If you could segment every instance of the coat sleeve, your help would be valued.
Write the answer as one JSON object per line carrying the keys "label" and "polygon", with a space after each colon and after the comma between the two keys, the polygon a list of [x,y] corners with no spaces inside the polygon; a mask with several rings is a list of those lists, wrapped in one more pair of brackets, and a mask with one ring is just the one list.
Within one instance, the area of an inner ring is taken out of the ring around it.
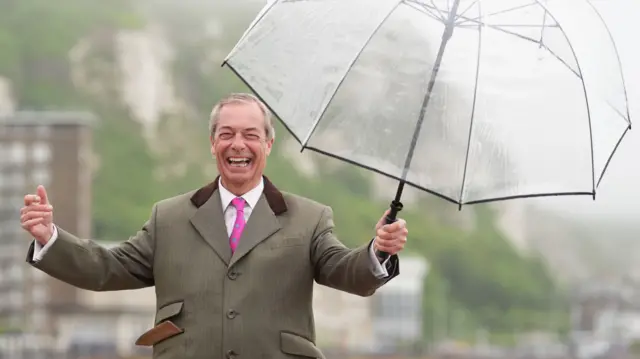
{"label": "coat sleeve", "polygon": [[157,205],[154,205],[150,218],[138,232],[126,241],[112,248],[107,249],[94,241],[86,239],[80,239],[58,227],[58,237],[41,259],[37,261],[33,261],[34,244],[32,243],[27,255],[27,262],[36,268],[63,282],[82,289],[97,291],[111,291],[137,289],[154,286],[153,265],[155,244],[154,237]]}
{"label": "coat sleeve", "polygon": [[334,231],[333,213],[330,207],[324,207],[313,235],[311,255],[315,270],[315,280],[320,284],[360,296],[372,296],[378,288],[399,274],[399,260],[397,255],[391,256],[385,265],[389,276],[382,278],[377,277],[374,273],[374,264],[369,252],[371,241],[355,249],[349,249],[335,236]]}

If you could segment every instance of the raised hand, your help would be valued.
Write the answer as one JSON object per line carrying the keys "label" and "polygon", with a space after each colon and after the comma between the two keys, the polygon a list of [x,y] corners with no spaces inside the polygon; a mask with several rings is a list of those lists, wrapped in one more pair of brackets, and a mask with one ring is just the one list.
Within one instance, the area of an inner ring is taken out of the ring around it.
{"label": "raised hand", "polygon": [[53,208],[49,202],[45,188],[41,185],[37,187],[36,194],[29,194],[24,197],[24,202],[25,206],[21,209],[21,227],[26,231],[43,246],[50,240],[54,233],[53,216]]}

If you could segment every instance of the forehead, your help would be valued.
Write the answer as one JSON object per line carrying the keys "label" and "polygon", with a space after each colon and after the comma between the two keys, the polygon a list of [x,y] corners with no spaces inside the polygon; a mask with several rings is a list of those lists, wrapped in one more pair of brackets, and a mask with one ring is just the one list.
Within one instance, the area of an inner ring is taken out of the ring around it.
{"label": "forehead", "polygon": [[227,127],[235,129],[260,128],[264,128],[265,118],[258,104],[251,102],[234,102],[223,105],[220,111],[218,121],[218,128]]}

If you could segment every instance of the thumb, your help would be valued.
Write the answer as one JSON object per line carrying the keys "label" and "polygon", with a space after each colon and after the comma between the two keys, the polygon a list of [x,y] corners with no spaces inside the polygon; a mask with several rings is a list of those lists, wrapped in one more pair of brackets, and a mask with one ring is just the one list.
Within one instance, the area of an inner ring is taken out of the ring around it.
{"label": "thumb", "polygon": [[386,224],[386,216],[389,214],[390,210],[391,209],[387,209],[382,216],[378,222],[376,226],[376,230],[380,228]]}
{"label": "thumb", "polygon": [[43,204],[49,204],[49,202],[47,194],[45,189],[44,186],[40,185],[37,188],[37,194],[40,198],[40,203]]}

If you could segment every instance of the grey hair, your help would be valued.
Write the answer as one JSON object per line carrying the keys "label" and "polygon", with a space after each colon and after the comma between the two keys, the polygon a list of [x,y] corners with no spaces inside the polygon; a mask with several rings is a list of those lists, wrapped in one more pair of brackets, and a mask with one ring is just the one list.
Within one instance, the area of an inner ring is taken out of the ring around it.
{"label": "grey hair", "polygon": [[265,104],[258,98],[254,95],[247,93],[232,93],[220,100],[213,108],[210,115],[209,124],[209,132],[210,136],[214,136],[221,109],[226,105],[234,103],[242,103],[249,104],[254,103],[258,105],[263,114],[265,123],[265,132],[268,140],[271,140],[275,138],[275,129],[273,125],[273,121],[271,112]]}

